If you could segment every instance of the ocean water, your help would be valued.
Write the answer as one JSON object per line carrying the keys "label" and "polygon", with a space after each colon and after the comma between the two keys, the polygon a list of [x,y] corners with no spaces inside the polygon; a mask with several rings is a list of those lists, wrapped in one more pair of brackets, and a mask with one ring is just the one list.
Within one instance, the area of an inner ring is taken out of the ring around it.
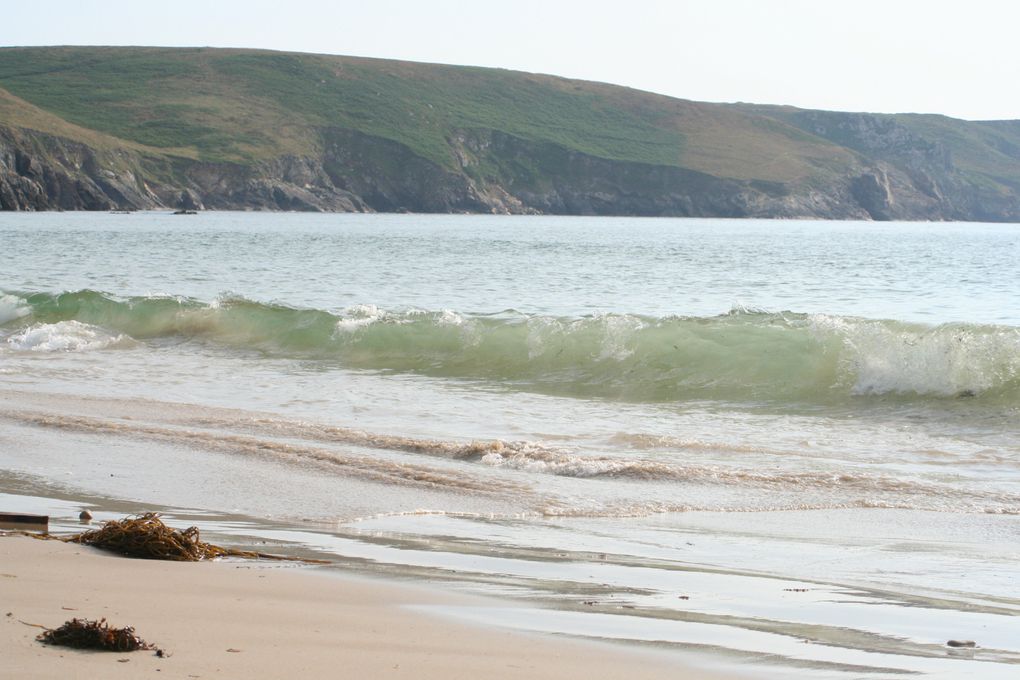
{"label": "ocean water", "polygon": [[[59,521],[87,503],[101,518],[155,507],[230,540],[268,542],[281,551],[323,553],[345,567],[497,595],[508,605],[440,612],[467,621],[651,644],[759,677],[1016,677],[1020,658],[1020,225],[790,222],[662,219],[210,213],[197,215],[0,214],[0,502],[26,511],[41,504]],[[975,640],[975,648],[947,647],[949,639]]]}

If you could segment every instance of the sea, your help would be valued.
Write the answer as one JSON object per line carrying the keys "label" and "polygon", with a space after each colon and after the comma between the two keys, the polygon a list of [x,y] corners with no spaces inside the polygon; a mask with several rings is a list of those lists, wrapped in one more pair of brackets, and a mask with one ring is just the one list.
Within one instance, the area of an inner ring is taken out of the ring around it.
{"label": "sea", "polygon": [[1016,678],[1020,673],[1020,225],[512,216],[142,212],[0,214],[0,509],[51,514],[54,532],[78,531],[78,510],[90,507],[99,521],[157,509],[175,526],[199,525],[205,540],[330,560],[339,570],[487,595],[485,606],[427,606],[434,614],[470,623],[645,646],[702,664],[760,678]]}

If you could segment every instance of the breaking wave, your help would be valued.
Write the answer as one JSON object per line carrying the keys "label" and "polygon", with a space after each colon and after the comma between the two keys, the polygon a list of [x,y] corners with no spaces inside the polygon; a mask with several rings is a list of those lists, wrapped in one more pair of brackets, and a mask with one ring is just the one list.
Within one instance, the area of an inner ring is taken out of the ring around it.
{"label": "breaking wave", "polygon": [[387,311],[367,304],[338,312],[263,303],[230,296],[209,303],[182,297],[119,298],[91,290],[63,293],[0,294],[0,338],[8,350],[57,350],[98,349],[166,337],[182,337],[275,356],[328,361],[347,368],[403,372],[497,383],[504,387],[571,396],[650,402],[708,400],[831,403],[847,399],[894,396],[906,399],[978,399],[1020,405],[1020,328],[1006,326],[967,324],[928,325],[822,314],[774,313],[740,310],[714,317],[652,317],[624,314],[570,318],[505,312],[492,315],[464,315],[449,311]]}

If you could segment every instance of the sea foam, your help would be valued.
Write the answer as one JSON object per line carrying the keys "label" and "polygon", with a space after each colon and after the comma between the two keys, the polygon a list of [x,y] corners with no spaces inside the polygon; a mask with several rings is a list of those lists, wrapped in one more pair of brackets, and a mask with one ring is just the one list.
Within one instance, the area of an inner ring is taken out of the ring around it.
{"label": "sea foam", "polygon": [[73,320],[50,324],[38,324],[24,329],[7,337],[5,341],[8,348],[17,351],[54,352],[69,352],[95,350],[131,345],[131,338],[122,334],[113,334],[101,328]]}
{"label": "sea foam", "polygon": [[3,293],[0,297],[0,326],[15,320],[22,318],[30,314],[30,309],[27,305],[26,301],[16,296]]}

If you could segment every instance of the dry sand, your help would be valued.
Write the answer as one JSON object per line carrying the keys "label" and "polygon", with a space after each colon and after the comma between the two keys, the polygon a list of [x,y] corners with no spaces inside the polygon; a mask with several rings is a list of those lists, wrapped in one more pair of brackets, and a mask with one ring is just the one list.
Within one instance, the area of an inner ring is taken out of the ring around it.
{"label": "dry sand", "polygon": [[[410,609],[406,605],[457,603],[456,596],[358,578],[340,577],[309,569],[259,563],[176,563],[127,559],[85,547],[23,537],[0,537],[0,676],[7,678],[215,678],[278,679],[331,678],[498,679],[502,678],[555,679],[723,678],[720,674],[686,668],[670,654],[510,632],[495,628],[476,628]],[[20,621],[54,627],[73,617],[94,619],[104,617],[114,626],[133,625],[139,635],[172,654],[163,660],[150,652],[116,653],[86,652],[42,645],[34,640],[41,631]]]}

